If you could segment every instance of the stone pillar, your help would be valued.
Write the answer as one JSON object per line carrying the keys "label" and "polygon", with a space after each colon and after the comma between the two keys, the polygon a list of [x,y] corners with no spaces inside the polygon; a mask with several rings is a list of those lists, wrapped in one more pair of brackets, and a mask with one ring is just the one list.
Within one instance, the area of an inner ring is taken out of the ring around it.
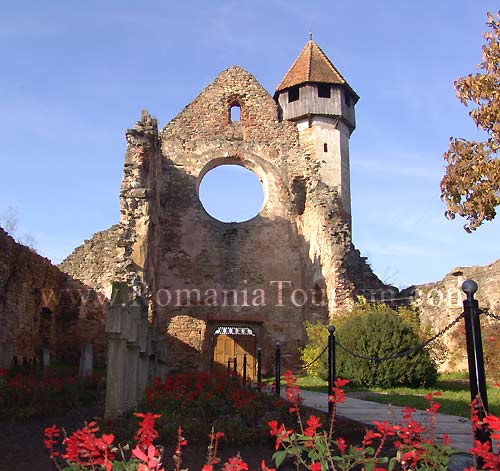
{"label": "stone pillar", "polygon": [[7,369],[11,368],[13,365],[13,356],[14,358],[12,346],[9,343],[5,342],[0,342],[0,368]]}
{"label": "stone pillar", "polygon": [[126,283],[113,283],[112,294],[112,302],[108,308],[106,319],[106,332],[108,340],[107,365],[107,376],[105,410],[105,417],[106,419],[118,416],[123,412],[124,396],[125,367],[127,348],[127,340],[122,336],[128,329],[128,317],[127,307],[128,287]]}
{"label": "stone pillar", "polygon": [[141,312],[142,310],[140,305],[132,305],[128,307],[128,331],[126,336],[127,344],[127,348],[124,381],[124,409],[130,409],[137,406],[137,394],[138,372],[139,346],[138,342],[139,338],[139,331],[141,319]]}
{"label": "stone pillar", "polygon": [[[47,367],[50,366],[50,351],[47,347],[42,347],[37,351],[38,363],[40,369],[43,370]],[[23,365],[28,365],[28,361],[25,359],[23,359]],[[33,365],[34,364],[35,364],[37,359],[35,357]]]}
{"label": "stone pillar", "polygon": [[91,344],[86,344],[84,348],[81,353],[79,372],[79,376],[83,377],[87,377],[92,375],[93,371],[93,348]]}
{"label": "stone pillar", "polygon": [[108,338],[107,371],[105,414],[106,419],[118,416],[123,412],[124,386],[124,379],[126,352],[126,340],[118,338]]}
{"label": "stone pillar", "polygon": [[43,364],[42,366],[44,369],[51,365],[51,359],[50,350],[47,348],[43,348],[42,352]]}
{"label": "stone pillar", "polygon": [[106,332],[108,340],[107,373],[107,380],[105,414],[106,419],[118,416],[126,410],[136,407],[138,400],[143,398],[146,386],[152,380],[153,376],[157,376],[164,380],[166,373],[166,350],[164,345],[159,342],[157,329],[149,324],[146,311],[141,303],[127,304],[128,288],[127,283],[113,283],[112,303],[108,308],[106,320]]}
{"label": "stone pillar", "polygon": [[123,387],[124,389],[124,410],[133,408],[137,406],[137,391],[138,369],[139,350],[137,345],[132,343],[127,343],[125,367],[125,374],[123,375],[124,383]]}
{"label": "stone pillar", "polygon": [[149,364],[147,352],[147,344],[149,324],[147,317],[142,316],[141,320],[138,339],[139,351],[137,383],[137,397],[140,398],[144,397],[146,387],[148,383],[148,372]]}

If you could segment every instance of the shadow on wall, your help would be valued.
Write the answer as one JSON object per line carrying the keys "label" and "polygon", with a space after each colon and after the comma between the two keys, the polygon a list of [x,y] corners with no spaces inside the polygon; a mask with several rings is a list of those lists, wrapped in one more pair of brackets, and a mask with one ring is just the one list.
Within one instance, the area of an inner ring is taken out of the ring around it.
{"label": "shadow on wall", "polygon": [[107,303],[105,297],[62,272],[47,259],[40,256],[16,241],[0,228],[0,325],[0,368],[9,368],[14,361],[18,364],[32,364],[36,362],[41,349],[48,348],[53,359],[78,364],[81,351],[87,342],[92,344],[99,358],[103,359],[105,350],[104,320]]}

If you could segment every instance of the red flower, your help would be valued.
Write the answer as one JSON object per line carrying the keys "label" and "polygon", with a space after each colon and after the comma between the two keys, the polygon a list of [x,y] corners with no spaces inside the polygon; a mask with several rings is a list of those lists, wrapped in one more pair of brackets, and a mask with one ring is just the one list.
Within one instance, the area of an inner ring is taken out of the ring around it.
{"label": "red flower", "polygon": [[261,463],[261,471],[276,471],[276,469],[274,468],[268,468],[265,462],[265,460],[262,460]]}
{"label": "red flower", "polygon": [[154,425],[157,418],[161,417],[161,414],[153,414],[149,413],[134,413],[135,416],[144,419],[138,423],[139,428],[134,436],[138,446],[144,451],[145,451],[152,445],[154,440],[158,437],[158,432],[155,430]]}
{"label": "red flower", "polygon": [[285,395],[287,400],[292,403],[292,407],[289,408],[289,413],[298,412],[299,405],[303,402],[303,398],[300,395],[300,388],[296,384],[297,379],[289,369],[285,374],[284,377],[286,384],[286,391]]}
{"label": "red flower", "polygon": [[310,471],[321,471],[321,464],[318,462],[314,462],[309,465],[309,467]]}
{"label": "red flower", "polygon": [[425,409],[426,412],[432,415],[435,415],[438,411],[441,406],[439,403],[431,403],[430,407]]}
{"label": "red flower", "polygon": [[382,434],[378,432],[375,432],[371,430],[367,429],[362,442],[363,447],[365,447],[372,444],[374,439],[378,439],[382,437]]}
{"label": "red flower", "polygon": [[347,445],[345,441],[342,437],[339,437],[336,442],[341,456],[344,455],[345,452],[347,448]]}
{"label": "red flower", "polygon": [[491,437],[496,440],[500,440],[500,422],[500,418],[496,416],[490,414],[484,418],[483,421],[486,425],[487,424],[490,430],[495,432],[499,432],[499,433],[492,433]]}
{"label": "red flower", "polygon": [[272,435],[276,435],[276,434],[278,423],[276,420],[272,420],[274,421],[269,421],[268,424],[271,429],[270,434]]}
{"label": "red flower", "polygon": [[178,429],[177,439],[177,443],[175,453],[176,456],[180,456],[182,452],[182,447],[187,445],[187,441],[182,435],[182,429],[180,426]]}
{"label": "red flower", "polygon": [[338,378],[337,378],[334,383],[334,387],[332,387],[332,392],[333,394],[328,397],[328,401],[331,402],[338,403],[336,404],[343,403],[345,400],[345,396],[344,392],[343,387],[349,383],[349,380]]}
{"label": "red flower", "polygon": [[241,458],[239,454],[236,455],[238,456],[229,459],[224,465],[223,467],[223,471],[246,471],[248,470],[248,466]]}
{"label": "red flower", "polygon": [[432,392],[425,396],[424,395],[424,399],[431,401],[432,401],[434,397],[442,396],[442,392],[438,391],[434,391],[436,392]]}
{"label": "red flower", "polygon": [[308,418],[307,423],[308,427],[304,430],[304,435],[311,437],[315,435],[316,434],[316,430],[321,426],[321,423],[319,418],[313,415],[312,415]]}
{"label": "red flower", "polygon": [[286,430],[283,424],[278,428],[277,425],[277,421],[271,421],[267,423],[271,427],[270,434],[270,435],[275,436],[276,436],[276,440],[275,449],[278,450],[282,441],[292,434],[294,430]]}
{"label": "red flower", "polygon": [[55,440],[61,435],[61,430],[55,425],[44,429],[44,435],[45,437],[44,444],[47,449],[49,449],[50,455],[52,459],[59,455],[59,453],[53,450],[54,445],[58,444],[58,440]]}
{"label": "red flower", "polygon": [[347,385],[350,381],[350,380],[345,379],[337,378],[334,382],[335,387],[337,387],[341,388]]}
{"label": "red flower", "polygon": [[417,408],[406,406],[402,408],[403,416],[403,420],[405,420],[412,419],[413,413],[415,413]]}
{"label": "red flower", "polygon": [[376,426],[377,430],[382,434],[387,436],[396,434],[395,433],[395,429],[396,430],[394,426],[390,426],[387,420],[383,422],[384,423],[377,421],[373,421],[373,422]]}
{"label": "red flower", "polygon": [[158,452],[154,446],[150,445],[147,449],[147,454],[141,450],[138,445],[132,452],[133,456],[144,462],[144,463],[138,466],[138,471],[147,471],[154,470],[161,471],[160,469],[161,463],[159,455],[158,457]]}
{"label": "red flower", "polygon": [[99,427],[98,428],[95,421],[87,424],[81,429],[74,432],[64,440],[66,447],[66,452],[62,457],[72,463],[79,465],[94,467],[97,465],[102,465],[109,468],[108,462],[114,458],[114,453],[111,449],[111,444],[114,439],[114,435],[104,435],[101,437],[96,437]]}

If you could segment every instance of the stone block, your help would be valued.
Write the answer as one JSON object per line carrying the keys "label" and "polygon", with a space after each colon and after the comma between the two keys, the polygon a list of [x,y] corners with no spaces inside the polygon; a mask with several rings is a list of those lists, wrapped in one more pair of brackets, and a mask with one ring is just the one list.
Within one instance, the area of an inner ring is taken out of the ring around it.
{"label": "stone block", "polygon": [[107,334],[111,334],[118,335],[122,333],[124,320],[123,318],[126,311],[126,307],[119,305],[110,305],[107,310],[106,317],[105,331]]}
{"label": "stone block", "polygon": [[81,353],[80,362],[79,372],[79,376],[83,377],[87,377],[93,375],[93,348],[91,344],[86,344]]}
{"label": "stone block", "polygon": [[127,341],[131,343],[137,343],[139,340],[139,335],[140,331],[141,323],[142,306],[129,306],[128,309],[129,328],[128,332]]}

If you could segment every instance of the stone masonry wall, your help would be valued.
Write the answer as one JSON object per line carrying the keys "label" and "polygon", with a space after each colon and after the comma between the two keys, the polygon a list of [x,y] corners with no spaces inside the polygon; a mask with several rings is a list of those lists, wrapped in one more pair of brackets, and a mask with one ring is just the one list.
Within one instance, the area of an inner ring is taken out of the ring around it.
{"label": "stone masonry wall", "polygon": [[[304,321],[325,321],[353,302],[355,281],[361,280],[366,289],[383,286],[376,276],[354,276],[351,267],[362,266],[362,261],[351,243],[349,221],[342,213],[337,192],[322,181],[319,164],[301,147],[296,126],[289,121],[280,121],[277,105],[251,74],[238,67],[231,67],[223,72],[190,104],[159,133],[163,157],[159,223],[162,236],[159,242],[156,277],[158,288],[172,293],[184,289],[199,290],[202,294],[213,288],[217,292],[234,289],[237,293],[264,290],[268,297],[266,305],[215,305],[196,298],[175,306],[170,305],[159,308],[159,321],[166,327],[177,365],[201,364],[203,368],[209,368],[215,339],[209,335],[215,325],[256,325],[261,333],[257,343],[267,352],[273,351],[275,342],[280,341],[288,365],[297,365],[297,348],[304,343]],[[198,186],[204,175],[213,168],[226,164],[241,165],[255,172],[262,182],[265,195],[265,203],[259,215],[244,223],[230,224],[216,221],[205,212],[199,200]],[[313,289],[325,290],[325,306],[311,304],[310,294]],[[230,122],[230,108],[240,106],[240,122]],[[269,283],[284,281],[280,295]],[[298,295],[310,297],[303,305]]]}
{"label": "stone masonry wall", "polygon": [[104,347],[104,317],[103,298],[99,298],[96,292],[69,277],[50,262],[23,245],[19,244],[0,227],[0,326],[0,367],[10,367],[15,356],[19,362],[33,360],[41,347],[49,348],[52,354],[69,358],[78,357],[84,343],[93,343],[98,354]]}
{"label": "stone masonry wall", "polygon": [[[441,280],[433,283],[429,283],[408,288],[401,293],[401,297],[415,302],[420,311],[422,323],[431,327],[434,332],[438,332],[459,315],[463,310],[463,302],[465,295],[461,289],[462,283],[467,279],[472,279],[477,282],[479,288],[475,296],[479,303],[480,308],[489,309],[493,314],[500,315],[500,259],[486,266],[458,267],[454,269]],[[463,325],[463,320],[459,326],[450,331],[443,339],[447,349],[446,361],[442,366],[442,370],[465,370],[467,366]],[[491,322],[483,314],[484,322]],[[483,338],[483,342],[489,340]]]}
{"label": "stone masonry wall", "polygon": [[116,281],[116,277],[118,258],[118,248],[120,236],[122,231],[120,225],[117,224],[106,230],[94,234],[92,238],[84,241],[84,243],[78,247],[59,265],[59,269],[86,285],[104,293],[109,298],[111,294],[111,286],[113,281]]}
{"label": "stone masonry wall", "polygon": [[[160,327],[168,346],[168,359],[171,369],[210,368],[216,339],[213,333],[218,325],[249,325],[257,334],[257,344],[265,350],[264,370],[273,368],[270,353],[281,342],[285,366],[297,366],[298,350],[305,340],[304,321],[326,321],[353,304],[356,289],[380,289],[385,287],[370,270],[350,240],[350,215],[342,210],[337,189],[322,182],[321,163],[300,143],[298,130],[294,123],[280,120],[278,106],[252,75],[237,66],[223,72],[191,103],[158,133],[156,120],[144,111],[135,126],[126,132],[127,145],[120,197],[120,225],[97,234],[65,260],[61,266],[76,278],[98,289],[107,289],[113,281],[125,281],[144,292],[150,321]],[[259,215],[243,223],[222,223],[208,215],[199,200],[198,187],[205,174],[223,164],[240,165],[253,171],[262,182],[266,201]],[[240,121],[231,122],[231,109],[234,105],[240,108]],[[312,292],[323,294],[319,304],[312,302]]]}

